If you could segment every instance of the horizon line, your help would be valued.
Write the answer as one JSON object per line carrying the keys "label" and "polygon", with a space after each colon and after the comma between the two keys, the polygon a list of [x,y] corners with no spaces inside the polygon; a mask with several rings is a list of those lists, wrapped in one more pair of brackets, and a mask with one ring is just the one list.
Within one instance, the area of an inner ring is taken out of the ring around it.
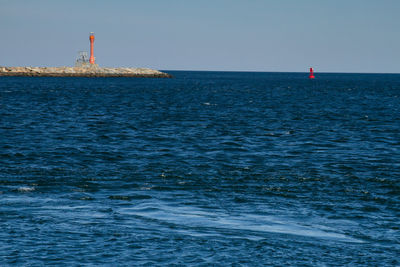
{"label": "horizon line", "polygon": [[[309,73],[309,71],[269,71],[249,70],[203,70],[183,69],[158,69],[161,71],[182,71],[195,72],[235,72],[264,73]],[[314,68],[314,73],[327,74],[400,74],[400,72],[348,72],[328,71],[315,71],[315,69]]]}

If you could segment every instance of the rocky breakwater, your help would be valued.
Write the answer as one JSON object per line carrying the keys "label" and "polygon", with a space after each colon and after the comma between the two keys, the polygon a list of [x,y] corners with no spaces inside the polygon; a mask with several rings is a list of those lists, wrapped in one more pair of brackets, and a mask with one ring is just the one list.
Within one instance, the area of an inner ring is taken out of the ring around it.
{"label": "rocky breakwater", "polygon": [[0,76],[30,76],[53,77],[138,77],[161,78],[169,78],[173,77],[169,74],[161,72],[156,70],[145,68],[110,68],[94,66],[86,67],[0,67]]}

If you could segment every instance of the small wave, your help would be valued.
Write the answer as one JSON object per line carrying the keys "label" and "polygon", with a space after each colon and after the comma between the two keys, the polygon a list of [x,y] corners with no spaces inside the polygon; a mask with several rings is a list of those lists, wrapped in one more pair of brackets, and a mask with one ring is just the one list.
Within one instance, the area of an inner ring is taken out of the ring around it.
{"label": "small wave", "polygon": [[243,214],[234,216],[219,212],[212,213],[191,207],[171,207],[161,204],[154,204],[157,208],[150,211],[144,211],[138,206],[134,208],[124,208],[121,212],[129,215],[133,215],[161,222],[171,223],[191,228],[191,231],[196,231],[197,228],[212,230],[213,229],[218,232],[222,230],[239,231],[241,235],[251,232],[255,236],[261,237],[266,233],[272,233],[307,237],[325,239],[342,242],[359,243],[364,243],[362,241],[338,232],[333,229],[320,225],[303,225],[299,222],[287,219],[270,216],[247,214]]}
{"label": "small wave", "polygon": [[114,200],[124,200],[128,201],[131,200],[131,197],[129,196],[113,195],[111,196],[110,196],[107,198]]}
{"label": "small wave", "polygon": [[16,190],[19,192],[22,192],[23,193],[35,191],[35,187],[20,187]]}
{"label": "small wave", "polygon": [[133,200],[138,200],[151,199],[152,197],[148,195],[126,195],[128,196],[120,195],[112,195],[108,197],[109,199],[118,200],[124,200],[128,201]]}

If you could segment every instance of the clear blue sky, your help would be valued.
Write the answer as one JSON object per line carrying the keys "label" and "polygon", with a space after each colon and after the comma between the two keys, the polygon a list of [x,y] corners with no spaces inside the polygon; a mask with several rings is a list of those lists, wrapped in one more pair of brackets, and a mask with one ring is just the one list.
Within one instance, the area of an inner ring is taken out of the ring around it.
{"label": "clear blue sky", "polygon": [[306,71],[311,65],[319,72],[381,72],[400,73],[400,0],[394,0],[190,0],[87,0],[0,0],[0,66],[56,66],[73,65],[78,51],[89,50],[88,33],[95,32],[95,54],[98,65],[107,66],[148,67],[167,70],[215,70],[258,71]]}

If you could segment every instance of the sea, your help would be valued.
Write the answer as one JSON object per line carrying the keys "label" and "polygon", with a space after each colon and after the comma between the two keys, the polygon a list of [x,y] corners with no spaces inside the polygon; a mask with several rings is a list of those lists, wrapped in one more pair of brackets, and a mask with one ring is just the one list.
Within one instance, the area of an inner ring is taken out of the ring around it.
{"label": "sea", "polygon": [[174,79],[130,78],[0,77],[0,266],[44,266],[51,265],[74,266],[400,266],[400,74],[362,74],[316,73],[316,78],[311,81],[306,73],[169,71]]}

